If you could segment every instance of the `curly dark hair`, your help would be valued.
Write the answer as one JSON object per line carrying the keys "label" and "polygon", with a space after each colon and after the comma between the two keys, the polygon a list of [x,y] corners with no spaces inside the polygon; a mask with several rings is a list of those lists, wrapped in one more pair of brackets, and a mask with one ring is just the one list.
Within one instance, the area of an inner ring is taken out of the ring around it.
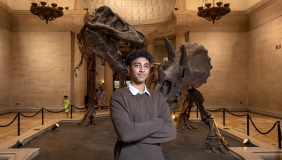
{"label": "curly dark hair", "polygon": [[140,57],[142,57],[146,58],[149,62],[150,64],[153,63],[153,58],[152,56],[148,51],[144,50],[136,50],[132,52],[127,55],[125,62],[126,66],[131,66],[131,62],[136,59]]}

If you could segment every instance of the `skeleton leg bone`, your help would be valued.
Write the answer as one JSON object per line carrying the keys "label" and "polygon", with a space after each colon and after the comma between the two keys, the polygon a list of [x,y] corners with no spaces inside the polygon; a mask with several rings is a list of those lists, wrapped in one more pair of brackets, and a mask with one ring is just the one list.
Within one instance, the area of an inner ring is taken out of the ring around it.
{"label": "skeleton leg bone", "polygon": [[209,148],[213,151],[211,152],[216,152],[216,147],[214,146],[217,146],[221,153],[226,154],[225,148],[228,152],[228,147],[229,147],[228,143],[224,140],[224,138],[220,133],[216,124],[213,114],[205,109],[204,104],[203,106],[204,99],[202,95],[199,91],[194,88],[190,88],[192,89],[188,89],[188,93],[186,99],[190,100],[196,104],[199,108],[201,116],[202,121],[209,126],[209,131],[205,145],[204,149],[208,149]]}
{"label": "skeleton leg bone", "polygon": [[227,151],[229,146],[228,144],[224,139],[224,138],[220,133],[217,127],[215,120],[212,118],[210,118],[206,120],[206,124],[208,124],[209,128],[209,132],[208,134],[206,143],[204,149],[208,149],[210,145],[211,151],[215,153],[215,143],[217,143],[218,148],[222,154],[227,154],[224,149],[224,147]]}

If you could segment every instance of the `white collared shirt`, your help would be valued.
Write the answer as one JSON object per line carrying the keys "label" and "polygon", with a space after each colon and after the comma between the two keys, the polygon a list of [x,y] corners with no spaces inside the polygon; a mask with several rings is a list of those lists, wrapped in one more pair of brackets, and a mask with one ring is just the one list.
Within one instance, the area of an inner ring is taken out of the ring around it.
{"label": "white collared shirt", "polygon": [[145,87],[144,92],[141,92],[133,86],[132,87],[131,83],[128,83],[128,87],[131,92],[133,95],[137,95],[139,93],[140,94],[147,93],[150,97],[150,94],[147,89],[146,84]]}

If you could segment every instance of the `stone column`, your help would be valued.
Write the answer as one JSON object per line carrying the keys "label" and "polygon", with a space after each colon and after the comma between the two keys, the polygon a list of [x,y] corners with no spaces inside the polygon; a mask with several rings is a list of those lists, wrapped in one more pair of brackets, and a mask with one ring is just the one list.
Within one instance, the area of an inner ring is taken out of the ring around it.
{"label": "stone column", "polygon": [[80,53],[78,45],[76,43],[77,39],[76,38],[76,34],[78,33],[72,33],[72,54],[71,73],[71,96],[69,99],[71,103],[77,107],[83,108],[84,106],[84,97],[86,94],[87,93],[86,88],[87,84],[84,82],[87,81],[87,70],[85,69],[87,65],[87,61],[83,61],[83,65],[78,68],[81,70],[76,70],[78,77],[75,77],[73,71],[73,70],[78,63],[80,62],[81,58],[81,53]]}
{"label": "stone column", "polygon": [[77,10],[83,10],[84,8],[84,1],[86,0],[75,0],[74,5],[74,9]]}
{"label": "stone column", "polygon": [[147,50],[154,58],[154,63],[155,61],[155,43],[154,45],[155,39],[148,39],[146,40],[147,42]]}
{"label": "stone column", "polygon": [[182,32],[178,32],[174,33],[176,34],[176,46],[175,50],[178,50],[183,43],[185,43],[185,36],[186,32],[184,31],[180,31]]}
{"label": "stone column", "polygon": [[106,92],[106,101],[107,105],[111,104],[109,102],[113,92],[113,72],[111,68],[109,66],[107,62],[105,62],[104,71],[104,88]]}
{"label": "stone column", "polygon": [[78,77],[75,77],[73,71],[76,65],[80,62],[81,58],[81,54],[79,50],[79,48],[76,42],[77,42],[77,35],[84,24],[84,19],[86,12],[85,10],[75,10],[71,15],[73,18],[74,25],[73,28],[71,35],[72,35],[71,42],[71,71],[70,69],[71,75],[71,95],[69,99],[71,103],[77,107],[83,108],[84,106],[84,98],[87,93],[87,63],[84,59],[83,64],[79,69],[81,70],[77,70]]}

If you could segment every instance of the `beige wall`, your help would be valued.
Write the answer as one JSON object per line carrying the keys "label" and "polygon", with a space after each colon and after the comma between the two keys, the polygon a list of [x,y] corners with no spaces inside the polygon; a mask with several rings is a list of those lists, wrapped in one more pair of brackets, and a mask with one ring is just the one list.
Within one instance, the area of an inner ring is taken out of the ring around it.
{"label": "beige wall", "polygon": [[11,85],[11,109],[39,109],[43,107],[48,109],[64,107],[62,102],[64,94],[70,97],[71,85],[71,32],[12,32],[12,39],[11,62],[12,77]]}
{"label": "beige wall", "polygon": [[85,15],[86,11],[77,10],[65,12],[64,16],[47,24],[36,16],[32,15],[29,11],[17,11],[13,10],[3,3],[0,2],[0,65],[0,79],[1,83],[0,106],[0,113],[15,111],[37,111],[43,107],[48,109],[61,110],[63,107],[62,101],[64,95],[68,95],[71,103],[79,107],[84,107],[85,85],[85,72],[83,68],[80,73],[81,77],[76,80],[73,74],[73,68],[80,60],[80,53],[76,41],[76,34],[83,24],[83,19]]}
{"label": "beige wall", "polygon": [[213,67],[211,71],[211,74],[206,84],[202,85],[199,90],[203,95],[205,99],[205,105],[208,109],[213,108],[226,108],[234,110],[243,109],[247,109],[248,105],[247,96],[248,87],[247,89],[247,75],[248,71],[247,64],[247,48],[248,46],[247,33],[243,32],[189,32],[189,38],[191,42],[196,43],[204,46],[208,50],[208,54],[211,59],[211,63]]}
{"label": "beige wall", "polygon": [[0,113],[4,112],[10,108],[11,80],[11,37],[12,33],[9,29],[11,25],[10,21],[11,15],[11,13],[9,13],[9,8],[2,3],[0,2],[0,53],[0,83],[1,81],[0,89],[1,93],[0,94]]}
{"label": "beige wall", "polygon": [[[274,116],[278,116],[282,117],[282,103],[281,99],[282,93],[282,78],[281,74],[282,62],[282,49],[276,50],[276,45],[281,45],[282,41],[282,10],[281,6],[279,6],[282,2],[281,0],[277,0],[269,6],[264,7],[258,12],[254,12],[250,11],[249,16],[253,19],[258,19],[257,21],[253,21],[250,25],[252,29],[248,34],[250,41],[249,51],[248,58],[248,89],[249,87],[248,95],[249,101],[248,105],[250,110],[253,111]],[[264,17],[264,19],[259,19],[259,17]]]}
{"label": "beige wall", "polygon": [[10,102],[11,78],[11,63],[10,61],[11,57],[10,53],[11,47],[10,48],[11,36],[11,32],[4,29],[0,27],[0,71],[0,83],[1,81],[0,89],[1,93],[0,94],[0,112],[6,110],[8,110],[10,106]]}

